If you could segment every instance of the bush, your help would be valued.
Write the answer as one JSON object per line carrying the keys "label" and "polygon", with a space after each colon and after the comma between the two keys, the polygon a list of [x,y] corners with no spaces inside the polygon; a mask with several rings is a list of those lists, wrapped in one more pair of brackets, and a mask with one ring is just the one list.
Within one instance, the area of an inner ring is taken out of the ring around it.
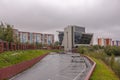
{"label": "bush", "polygon": [[88,51],[88,50],[87,46],[79,46],[77,51],[81,54],[87,53]]}
{"label": "bush", "polygon": [[[95,58],[95,59],[99,59],[103,61],[114,71],[116,75],[120,78],[120,62],[119,61],[115,61],[115,56],[113,55],[118,55],[116,56],[120,55],[120,47],[114,46],[109,46],[102,48],[97,47],[99,46],[92,46],[92,48],[88,47],[89,48],[86,47],[89,53],[86,54],[88,55]],[[94,49],[92,52],[91,49]],[[110,58],[108,57],[111,56]]]}
{"label": "bush", "polygon": [[118,76],[120,79],[120,63],[117,61],[116,60],[112,69],[113,69],[113,70]]}
{"label": "bush", "polygon": [[114,71],[116,75],[120,78],[120,62],[119,61],[115,61],[115,56],[113,55],[118,55],[116,56],[120,55],[120,47],[114,46],[108,46],[103,48],[99,48],[99,46],[95,45],[97,46],[83,47],[79,47],[78,49],[82,54],[82,51],[85,52],[84,48],[85,49],[87,50],[87,55],[93,57],[98,60],[102,60],[104,62]]}
{"label": "bush", "polygon": [[114,46],[108,46],[104,48],[105,53],[110,56],[113,54],[116,56],[120,55],[120,47]]}
{"label": "bush", "polygon": [[100,49],[100,46],[99,45],[95,45],[91,47],[93,47],[93,49],[98,50]]}
{"label": "bush", "polygon": [[115,61],[115,56],[113,54],[111,55],[110,64],[111,68],[113,69],[113,68]]}

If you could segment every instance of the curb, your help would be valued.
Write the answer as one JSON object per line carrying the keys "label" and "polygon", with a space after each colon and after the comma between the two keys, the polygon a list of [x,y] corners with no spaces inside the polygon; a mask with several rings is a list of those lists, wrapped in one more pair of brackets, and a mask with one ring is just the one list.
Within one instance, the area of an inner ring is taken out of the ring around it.
{"label": "curb", "polygon": [[91,59],[90,57],[86,56],[85,56],[91,63],[92,64],[92,68],[91,69],[88,73],[84,80],[89,80],[94,71],[94,70],[96,66],[96,62]]}

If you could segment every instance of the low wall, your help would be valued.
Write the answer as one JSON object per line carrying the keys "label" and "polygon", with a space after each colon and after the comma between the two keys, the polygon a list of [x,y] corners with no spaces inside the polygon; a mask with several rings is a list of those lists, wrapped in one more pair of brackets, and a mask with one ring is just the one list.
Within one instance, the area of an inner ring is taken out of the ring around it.
{"label": "low wall", "polygon": [[90,62],[92,65],[91,69],[90,70],[84,80],[89,80],[96,66],[96,62],[93,61],[90,57],[86,56],[85,56]]}
{"label": "low wall", "polygon": [[43,55],[28,61],[23,62],[10,66],[5,68],[1,68],[0,71],[0,80],[1,80],[13,77],[15,75],[25,70],[26,69],[27,69],[32,66],[43,58],[47,55],[48,55],[48,53]]}

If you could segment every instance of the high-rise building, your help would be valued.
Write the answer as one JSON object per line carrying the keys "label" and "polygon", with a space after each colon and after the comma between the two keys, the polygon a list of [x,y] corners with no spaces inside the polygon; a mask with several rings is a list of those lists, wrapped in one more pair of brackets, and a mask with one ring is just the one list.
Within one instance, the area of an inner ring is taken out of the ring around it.
{"label": "high-rise building", "polygon": [[93,34],[91,33],[86,33],[85,31],[85,27],[83,27],[72,25],[74,26],[71,25],[65,28],[64,29],[64,35],[63,33],[59,34],[59,37],[62,38],[58,40],[60,40],[60,43],[61,41],[64,47],[64,50],[67,51],[71,51],[72,49],[82,45],[87,46],[92,45],[93,42],[92,37],[93,39]]}

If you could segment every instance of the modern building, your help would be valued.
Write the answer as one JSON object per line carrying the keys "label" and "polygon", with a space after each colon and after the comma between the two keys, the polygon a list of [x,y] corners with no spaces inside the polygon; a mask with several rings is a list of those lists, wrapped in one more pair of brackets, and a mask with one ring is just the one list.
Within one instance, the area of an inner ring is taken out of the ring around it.
{"label": "modern building", "polygon": [[64,33],[62,32],[60,32],[58,36],[59,36],[59,42],[64,46],[64,50],[67,51],[71,51],[72,49],[82,45],[87,46],[94,44],[93,43],[93,34],[91,33],[86,33],[85,31],[85,27],[82,27],[74,25],[71,25],[65,28],[64,29]]}
{"label": "modern building", "polygon": [[64,31],[56,31],[60,34],[58,34],[59,43],[62,47],[63,43],[62,45],[64,36]]}
{"label": "modern building", "polygon": [[54,35],[52,34],[46,34],[40,33],[26,32],[20,31],[16,29],[13,29],[14,36],[13,34],[14,38],[14,40],[18,41],[17,40],[21,42],[21,43],[25,43],[36,44],[46,44],[47,45],[54,44]]}

